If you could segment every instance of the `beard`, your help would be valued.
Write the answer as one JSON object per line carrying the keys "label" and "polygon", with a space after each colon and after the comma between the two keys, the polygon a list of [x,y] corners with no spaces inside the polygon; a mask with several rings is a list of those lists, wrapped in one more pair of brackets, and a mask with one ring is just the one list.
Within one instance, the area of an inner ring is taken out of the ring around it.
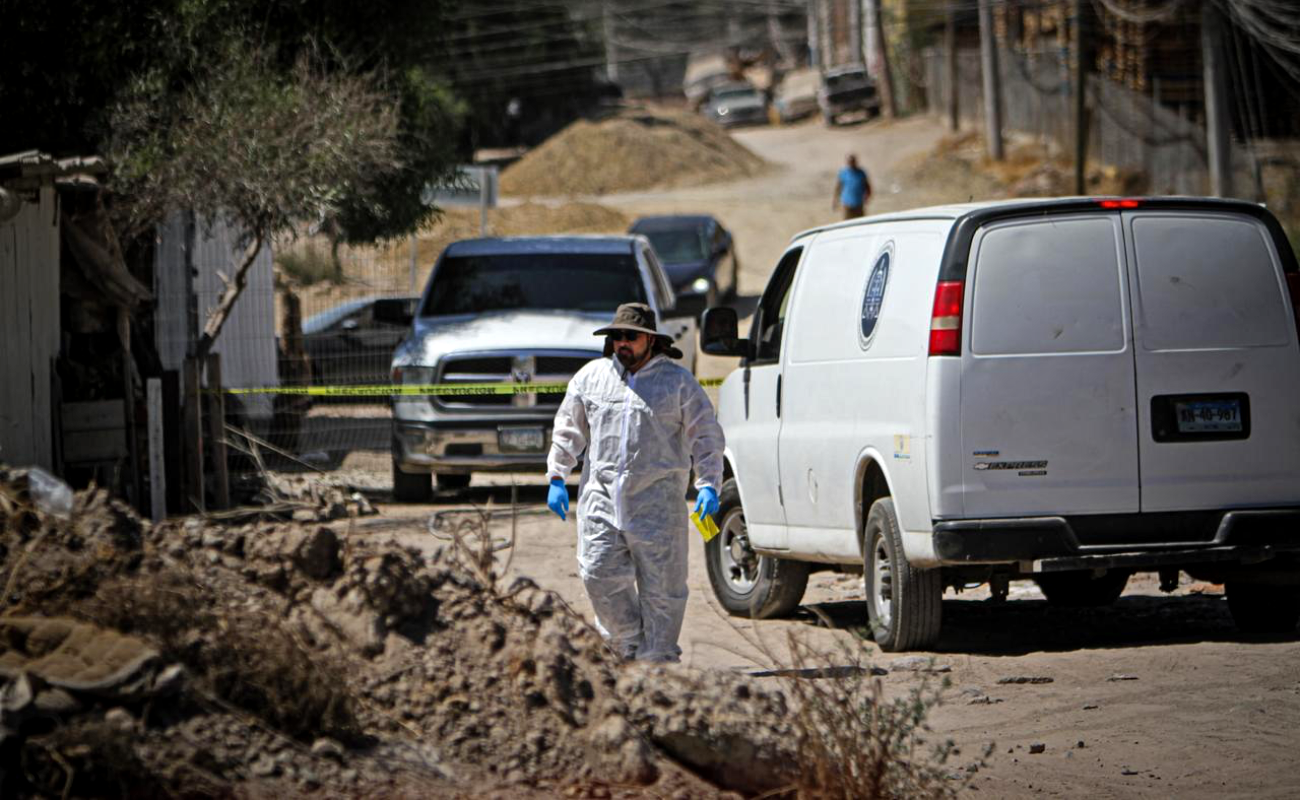
{"label": "beard", "polygon": [[639,360],[637,356],[632,351],[616,350],[615,354],[620,363],[626,368],[636,366]]}

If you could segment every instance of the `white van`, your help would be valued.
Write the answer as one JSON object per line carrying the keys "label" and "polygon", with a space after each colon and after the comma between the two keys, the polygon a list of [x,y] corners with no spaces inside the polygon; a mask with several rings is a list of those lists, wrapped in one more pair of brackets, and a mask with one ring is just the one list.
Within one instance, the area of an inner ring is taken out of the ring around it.
{"label": "white van", "polygon": [[738,338],[735,311],[710,308],[703,321],[702,346],[706,353],[744,358],[720,389],[719,414],[728,444],[719,534],[708,545],[708,571],[719,602],[733,613],[767,618],[797,606],[812,568],[864,569],[868,616],[878,645],[889,651],[929,648],[939,637],[943,589],[985,582],[1003,599],[1011,579],[1033,578],[1052,604],[1112,603],[1134,571],[1159,571],[1163,589],[1176,587],[1180,570],[1226,586],[1231,613],[1242,631],[1291,631],[1300,616],[1300,279],[1295,256],[1277,220],[1261,206],[1225,200],[1074,198],[939,207],[872,217],[808,231],[796,237],[778,264],[756,310],[749,339]]}

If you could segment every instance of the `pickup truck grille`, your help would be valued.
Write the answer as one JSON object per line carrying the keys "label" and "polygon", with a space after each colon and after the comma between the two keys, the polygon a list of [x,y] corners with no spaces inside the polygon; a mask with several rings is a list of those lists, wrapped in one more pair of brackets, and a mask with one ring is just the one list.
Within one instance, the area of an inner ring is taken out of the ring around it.
{"label": "pickup truck grille", "polygon": [[[566,382],[583,366],[594,358],[600,357],[598,353],[558,353],[550,351],[494,354],[479,354],[445,357],[440,363],[438,382],[448,384],[467,383],[545,383]],[[445,396],[432,398],[438,406],[448,409],[556,409],[560,404],[564,395],[559,393],[548,394]]]}

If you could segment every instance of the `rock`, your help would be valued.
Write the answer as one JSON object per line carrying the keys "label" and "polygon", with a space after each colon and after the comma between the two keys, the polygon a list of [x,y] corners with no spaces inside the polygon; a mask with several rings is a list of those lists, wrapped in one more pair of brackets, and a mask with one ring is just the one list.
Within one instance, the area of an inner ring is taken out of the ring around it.
{"label": "rock", "polygon": [[296,542],[292,552],[292,559],[297,568],[309,577],[319,580],[328,579],[339,570],[339,542],[336,534],[329,528],[321,526],[308,533],[303,534],[302,538]]}
{"label": "rock", "polygon": [[115,729],[124,733],[133,731],[136,727],[136,720],[129,712],[120,707],[115,707],[107,711],[104,716],[104,720],[106,724]]}
{"label": "rock", "polygon": [[1029,754],[1041,754],[1045,752],[1046,748],[1045,743],[1031,743],[1029,747]]}
{"label": "rock", "polygon": [[34,707],[45,714],[62,715],[76,712],[82,708],[82,703],[70,693],[60,688],[48,688],[38,693],[35,699]]}
{"label": "rock", "polygon": [[1137,675],[1123,674],[1114,674],[1107,678],[1107,682],[1130,681],[1135,681],[1139,679]]}
{"label": "rock", "polygon": [[18,672],[16,676],[9,680],[0,691],[0,715],[17,715],[25,711],[35,700],[36,692],[32,684],[32,677],[25,672]]}
{"label": "rock", "polygon": [[328,758],[337,761],[342,761],[345,753],[343,746],[335,740],[327,737],[322,737],[313,742],[311,748],[311,752],[314,756]]}
{"label": "rock", "polygon": [[271,777],[278,773],[280,768],[276,761],[272,758],[264,755],[260,757],[250,766],[250,770],[253,775],[257,777]]}
{"label": "rock", "polygon": [[1076,748],[1081,749],[1085,748],[1086,746],[1085,741],[1083,740],[1078,740],[1076,744]]}
{"label": "rock", "polygon": [[331,589],[321,588],[312,593],[310,604],[332,627],[359,648],[365,656],[373,656],[382,652],[386,631],[382,618],[367,607],[362,596],[354,589],[342,598],[337,598]]}
{"label": "rock", "polygon": [[1054,678],[1043,676],[1012,676],[998,679],[997,683],[1001,685],[1018,684],[1046,684],[1054,682]]}
{"label": "rock", "polygon": [[1082,710],[1095,710],[1099,708],[1098,704],[1091,703],[1083,705]]}
{"label": "rock", "polygon": [[174,664],[165,668],[154,678],[153,691],[156,696],[168,696],[178,693],[184,686],[186,679],[186,672],[184,666],[179,664]]}

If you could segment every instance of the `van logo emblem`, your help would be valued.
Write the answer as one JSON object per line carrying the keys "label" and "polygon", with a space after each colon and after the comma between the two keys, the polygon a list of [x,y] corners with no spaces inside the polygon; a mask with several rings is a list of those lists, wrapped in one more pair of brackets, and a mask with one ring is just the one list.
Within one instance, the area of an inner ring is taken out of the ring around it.
{"label": "van logo emblem", "polygon": [[985,470],[1010,470],[1014,471],[1027,470],[1046,470],[1049,462],[1045,460],[1038,460],[1036,461],[1002,461],[980,462],[974,464],[973,469],[982,471]]}
{"label": "van logo emblem", "polygon": [[869,275],[864,291],[861,310],[859,341],[864,349],[869,346],[875,332],[882,307],[890,271],[892,252],[892,242],[879,256]]}

